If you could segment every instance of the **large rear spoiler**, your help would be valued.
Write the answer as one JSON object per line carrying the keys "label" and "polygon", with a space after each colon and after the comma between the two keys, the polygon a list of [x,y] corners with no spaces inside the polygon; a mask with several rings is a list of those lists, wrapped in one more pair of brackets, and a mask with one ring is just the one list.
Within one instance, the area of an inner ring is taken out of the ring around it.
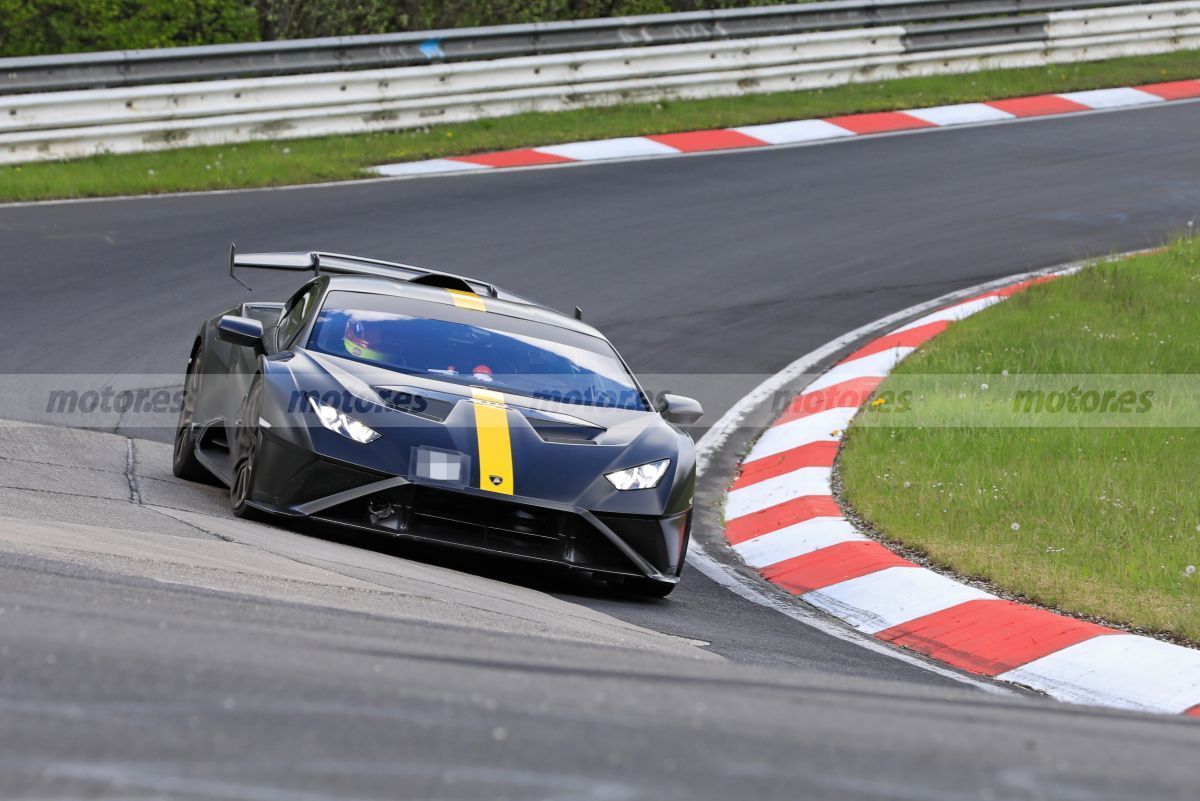
{"label": "large rear spoiler", "polygon": [[305,272],[310,272],[315,275],[332,274],[376,276],[471,292],[497,298],[500,293],[494,285],[480,280],[403,264],[350,255],[325,252],[238,253],[235,242],[230,247],[228,268],[230,277],[246,289],[252,288],[236,275],[236,269],[260,269]]}

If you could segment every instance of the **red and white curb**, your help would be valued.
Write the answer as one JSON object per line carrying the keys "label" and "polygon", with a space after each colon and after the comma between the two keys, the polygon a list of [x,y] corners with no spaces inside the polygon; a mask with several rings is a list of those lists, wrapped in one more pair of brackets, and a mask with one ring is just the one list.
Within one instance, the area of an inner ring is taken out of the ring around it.
{"label": "red and white curb", "polygon": [[1009,121],[1018,119],[1131,107],[1200,97],[1200,80],[1186,80],[1157,84],[1046,95],[891,112],[868,113],[731,128],[589,141],[383,165],[372,168],[379,176],[401,177],[600,161],[669,156],[691,153],[801,144],[873,134]]}
{"label": "red and white curb", "polygon": [[740,473],[725,496],[726,540],[744,561],[768,581],[877,640],[910,649],[936,661],[970,673],[1037,689],[1061,700],[1143,711],[1200,716],[1200,652],[1005,600],[916,565],[861,534],[843,515],[830,487],[832,468],[844,430],[889,372],[903,358],[946,327],[1049,277],[1038,277],[968,298],[912,321],[864,345],[807,386],[763,434],[743,460]]}

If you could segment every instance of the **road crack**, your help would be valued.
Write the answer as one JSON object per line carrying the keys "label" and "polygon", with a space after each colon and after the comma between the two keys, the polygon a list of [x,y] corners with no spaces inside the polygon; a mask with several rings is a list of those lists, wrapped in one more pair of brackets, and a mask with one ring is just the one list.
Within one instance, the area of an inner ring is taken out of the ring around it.
{"label": "road crack", "polygon": [[139,484],[137,468],[137,456],[135,443],[132,438],[126,438],[127,446],[126,476],[130,492],[130,502],[138,506],[142,506],[142,501]]}

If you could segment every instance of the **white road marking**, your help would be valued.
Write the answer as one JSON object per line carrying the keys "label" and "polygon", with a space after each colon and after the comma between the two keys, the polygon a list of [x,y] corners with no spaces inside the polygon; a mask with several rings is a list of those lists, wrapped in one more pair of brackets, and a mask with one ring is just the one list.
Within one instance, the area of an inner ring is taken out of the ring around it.
{"label": "white road marking", "polygon": [[760,140],[772,145],[789,144],[803,142],[809,142],[853,136],[854,132],[820,119],[811,119],[740,127],[732,129],[743,134]]}
{"label": "white road marking", "polygon": [[804,467],[799,469],[730,491],[727,496],[725,508],[725,520],[733,520],[803,496],[820,495],[829,495],[831,491],[830,483],[832,472],[830,467]]}
{"label": "white road marking", "polygon": [[1140,105],[1165,102],[1164,98],[1129,87],[1121,87],[1059,94],[1058,96],[1092,109],[1105,109],[1124,108]]}
{"label": "white road marking", "polygon": [[815,392],[849,380],[868,377],[885,377],[904,358],[916,349],[912,347],[896,347],[858,358],[838,365],[814,381],[806,388],[808,392]]}
{"label": "white road marking", "polygon": [[927,325],[936,322],[953,322],[961,320],[997,303],[1001,302],[1004,298],[997,296],[992,296],[958,304],[922,317],[897,329],[890,333],[898,333]]}
{"label": "white road marking", "polygon": [[744,464],[781,453],[806,444],[821,441],[835,441],[839,438],[837,432],[843,431],[857,412],[857,407],[834,407],[766,429],[744,460]]}
{"label": "white road marking", "polygon": [[539,152],[579,161],[588,161],[661,155],[677,155],[680,151],[675,148],[645,137],[622,137],[609,139],[569,143],[533,148]]}
{"label": "white road marking", "polygon": [[734,550],[751,567],[762,568],[827,547],[849,541],[864,541],[868,539],[857,532],[851,523],[840,517],[815,517],[733,545]]}
{"label": "white road marking", "polygon": [[924,568],[895,566],[832,585],[803,595],[803,600],[840,618],[861,631],[874,634],[896,625],[973,600],[990,599],[996,597],[981,590],[963,584]]}
{"label": "white road marking", "polygon": [[983,103],[967,103],[911,110],[904,112],[911,116],[939,126],[948,126],[1009,120],[1016,119],[1014,115]]}
{"label": "white road marking", "polygon": [[1100,635],[1075,644],[997,676],[1000,680],[1016,682],[1041,690],[1058,699],[1071,702],[1097,704],[1142,711],[1179,714],[1200,702],[1200,652],[1146,637],[1128,634]]}
{"label": "white road marking", "polygon": [[389,177],[411,176],[441,173],[494,169],[486,165],[450,159],[433,159],[422,161],[406,162],[384,165],[374,168],[379,175]]}

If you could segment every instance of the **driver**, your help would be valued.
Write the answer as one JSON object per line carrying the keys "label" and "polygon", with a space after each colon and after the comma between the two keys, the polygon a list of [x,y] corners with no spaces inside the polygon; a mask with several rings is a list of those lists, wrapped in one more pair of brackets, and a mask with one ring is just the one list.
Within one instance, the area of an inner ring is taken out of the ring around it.
{"label": "driver", "polygon": [[[348,311],[342,342],[345,352],[354,358],[385,366],[402,366],[406,364],[404,355],[396,345],[400,333],[395,330],[396,321],[387,319],[374,319],[368,314],[361,315]],[[494,369],[486,363],[479,363],[472,367],[469,374],[473,380],[486,384],[494,383]],[[460,371],[453,363],[441,370],[430,366],[426,368],[430,373],[451,376],[460,376]],[[450,354],[442,354],[444,359]]]}
{"label": "driver", "polygon": [[350,316],[346,323],[343,340],[343,344],[348,354],[353,357],[379,363],[392,363],[396,355],[383,350],[383,342],[387,321],[375,320],[366,320]]}

